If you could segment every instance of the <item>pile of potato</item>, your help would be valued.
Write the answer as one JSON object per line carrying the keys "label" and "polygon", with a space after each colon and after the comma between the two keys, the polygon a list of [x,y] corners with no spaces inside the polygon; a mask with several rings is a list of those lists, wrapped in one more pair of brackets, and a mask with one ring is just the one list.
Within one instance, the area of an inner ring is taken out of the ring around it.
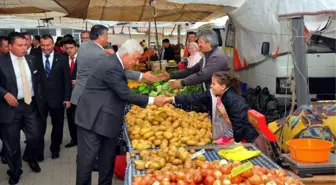
{"label": "pile of potato", "polygon": [[134,160],[134,163],[137,170],[141,170],[148,169],[146,173],[151,173],[158,170],[163,171],[178,170],[182,169],[197,168],[200,163],[205,161],[206,159],[204,155],[200,155],[193,159],[192,160],[192,155],[196,151],[188,151],[184,148],[178,148],[173,146],[155,150],[142,150],[140,153],[141,160]]}
{"label": "pile of potato", "polygon": [[138,107],[133,105],[131,109],[125,117],[130,138],[131,139],[132,147],[138,150],[143,150],[155,147],[164,148],[168,146],[199,146],[206,145],[211,142],[212,134],[212,125],[207,113],[187,112],[181,109],[176,108],[170,104],[160,107],[153,105],[148,106],[145,108]]}

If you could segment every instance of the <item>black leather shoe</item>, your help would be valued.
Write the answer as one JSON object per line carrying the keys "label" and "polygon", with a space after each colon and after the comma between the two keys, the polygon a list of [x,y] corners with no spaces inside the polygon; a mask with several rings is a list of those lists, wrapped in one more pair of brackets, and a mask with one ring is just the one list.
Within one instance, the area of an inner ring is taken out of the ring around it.
{"label": "black leather shoe", "polygon": [[1,160],[3,164],[8,164],[8,162],[5,156],[1,156]]}
{"label": "black leather shoe", "polygon": [[58,152],[53,152],[51,156],[53,158],[51,159],[56,159],[60,157],[58,156],[60,156]]}
{"label": "black leather shoe", "polygon": [[41,169],[37,161],[29,161],[28,164],[33,171],[38,173],[39,171],[40,173]]}
{"label": "black leather shoe", "polygon": [[67,144],[66,143],[65,148],[70,148],[77,145],[77,142],[76,142],[72,140]]}
{"label": "black leather shoe", "polygon": [[38,162],[40,162],[44,161],[44,156],[42,155],[43,156],[39,156],[37,159]]}
{"label": "black leather shoe", "polygon": [[20,169],[19,176],[14,175],[9,169],[7,172],[7,174],[8,174],[10,178],[8,182],[10,185],[13,185],[18,183],[21,175],[22,175],[23,171],[21,170]]}

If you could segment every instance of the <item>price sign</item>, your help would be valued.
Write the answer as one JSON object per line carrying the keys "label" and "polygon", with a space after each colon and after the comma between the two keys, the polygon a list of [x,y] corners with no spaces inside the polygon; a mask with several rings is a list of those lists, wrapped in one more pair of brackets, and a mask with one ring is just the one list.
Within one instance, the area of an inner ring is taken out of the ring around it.
{"label": "price sign", "polygon": [[252,169],[253,165],[251,162],[247,162],[245,163],[240,165],[234,168],[231,172],[230,176],[233,177],[234,177],[250,169]]}
{"label": "price sign", "polygon": [[194,159],[201,155],[203,155],[205,152],[205,150],[203,149],[199,151],[194,153],[191,158],[192,159]]}

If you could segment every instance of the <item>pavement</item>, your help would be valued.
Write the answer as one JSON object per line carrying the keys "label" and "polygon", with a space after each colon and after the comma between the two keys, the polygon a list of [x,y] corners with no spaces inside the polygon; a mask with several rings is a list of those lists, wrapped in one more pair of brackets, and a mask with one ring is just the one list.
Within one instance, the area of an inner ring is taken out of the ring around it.
{"label": "pavement", "polygon": [[[36,173],[31,170],[26,162],[22,161],[23,169],[22,167],[23,173],[20,180],[19,185],[76,185],[76,161],[77,147],[67,148],[63,146],[70,141],[67,122],[65,119],[63,142],[61,147],[60,158],[56,159],[55,160],[51,159],[51,154],[49,150],[50,142],[50,135],[52,126],[49,119],[47,128],[47,132],[45,136],[45,155],[44,153],[45,160],[39,163],[42,170],[40,173]],[[5,173],[8,169],[8,165],[0,164],[0,185],[8,185],[9,176]],[[93,171],[92,176],[92,185],[98,185],[98,173]],[[24,143],[25,137],[22,131],[21,136],[21,153],[23,153],[25,147]],[[119,180],[114,177],[113,181],[113,185],[123,185],[123,181]]]}

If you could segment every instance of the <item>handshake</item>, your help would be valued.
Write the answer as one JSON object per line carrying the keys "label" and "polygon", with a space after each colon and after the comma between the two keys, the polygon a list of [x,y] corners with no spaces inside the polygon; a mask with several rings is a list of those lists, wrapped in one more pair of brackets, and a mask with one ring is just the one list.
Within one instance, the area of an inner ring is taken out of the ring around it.
{"label": "handshake", "polygon": [[174,99],[173,97],[159,96],[158,96],[154,98],[154,105],[158,106],[162,106],[168,103],[173,103]]}

